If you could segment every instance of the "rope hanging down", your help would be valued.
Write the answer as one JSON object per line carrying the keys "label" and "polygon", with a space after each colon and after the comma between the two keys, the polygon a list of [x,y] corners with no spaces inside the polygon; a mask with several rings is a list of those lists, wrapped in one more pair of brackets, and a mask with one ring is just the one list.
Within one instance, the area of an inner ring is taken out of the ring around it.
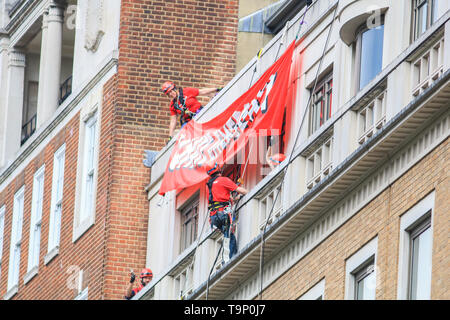
{"label": "rope hanging down", "polygon": [[[263,280],[264,251],[265,238],[265,234],[267,227],[268,222],[270,219],[273,212],[274,206],[280,194],[281,188],[279,188],[273,201],[272,206],[263,229],[261,239],[260,269],[260,289],[259,296],[262,300]],[[312,94],[309,97],[306,107],[302,116],[302,119],[298,130],[296,136],[287,164],[283,170],[282,175],[282,184],[286,176],[287,170],[292,161],[292,157],[299,138],[306,114],[310,106]],[[328,33],[326,42],[321,56],[319,65],[316,73],[314,85],[312,93],[314,92],[316,88],[320,71],[328,44],[335,19],[337,11],[338,5],[336,5],[333,16]],[[308,10],[311,7],[308,7],[303,14],[303,18]],[[301,28],[302,24],[300,24],[300,30]],[[299,29],[297,37],[300,32]]]}
{"label": "rope hanging down", "polygon": [[[215,266],[217,262],[219,256],[223,248],[223,240],[221,246],[219,249],[211,269],[208,276],[207,281],[206,296],[206,300],[208,300],[209,286],[210,277]],[[255,67],[250,81],[249,88],[250,88],[253,82],[253,79],[255,74],[257,70],[257,63],[255,63]],[[240,199],[239,198],[235,205],[234,211],[233,212],[233,216],[234,216]],[[256,61],[259,61],[262,52],[262,48],[258,53],[258,60]],[[243,177],[246,169],[246,164],[244,167],[244,171],[243,171],[242,175]],[[199,242],[198,241],[195,251],[197,250]],[[249,156],[248,158],[247,156],[247,164],[248,162]],[[200,236],[199,240],[200,242],[201,234]],[[208,215],[206,215],[207,219]],[[203,233],[203,229],[202,227],[202,231]],[[195,258],[195,254],[194,252],[194,256]]]}
{"label": "rope hanging down", "polygon": [[[218,252],[211,269],[207,279],[206,296],[206,300],[208,300],[209,288],[210,277],[215,266],[217,262],[217,260],[223,248],[223,241],[222,244],[218,251]],[[262,55],[263,49],[262,47],[258,52],[257,57],[257,62],[255,63],[255,67],[251,78],[249,87],[248,90],[251,87],[255,73],[256,73],[258,64]],[[242,172],[241,176],[242,178],[245,174],[250,157],[251,147],[249,147],[249,153],[247,157],[243,172]],[[280,49],[283,44],[283,37],[280,41],[280,42],[275,58],[275,62],[278,58],[278,56]],[[237,210],[240,199],[240,197],[235,204],[232,216],[235,217],[236,215],[236,210]],[[230,224],[230,228],[232,227]],[[198,243],[197,246],[198,248]]]}

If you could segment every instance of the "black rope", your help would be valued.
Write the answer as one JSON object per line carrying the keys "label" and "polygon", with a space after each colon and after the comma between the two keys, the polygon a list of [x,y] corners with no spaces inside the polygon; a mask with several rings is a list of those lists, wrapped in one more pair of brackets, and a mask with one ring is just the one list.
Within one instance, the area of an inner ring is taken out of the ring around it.
{"label": "black rope", "polygon": [[212,267],[209,273],[207,281],[206,294],[206,300],[208,300],[209,286],[210,277],[215,266],[217,262],[217,260],[223,248],[224,240],[223,238],[221,245],[221,247],[219,249],[216,257]]}
{"label": "black rope", "polygon": [[[260,266],[260,294],[259,292],[260,299],[262,299],[263,279],[264,252],[265,237],[265,233],[267,228],[268,221],[269,221],[281,190],[281,188],[278,188],[276,196],[273,201],[271,209],[269,214],[266,220],[261,238],[261,243]],[[296,144],[297,144],[304,121],[306,113],[310,106],[312,95],[311,93],[308,100],[307,106],[302,116],[302,120],[300,124],[288,162],[287,166],[283,169],[282,178],[282,184],[286,176],[287,170],[292,160]],[[316,88],[319,74],[323,61],[330,37],[331,33],[337,11],[338,6],[336,6],[330,27],[325,45],[323,50],[319,65],[316,73],[314,86],[312,92],[314,92]]]}

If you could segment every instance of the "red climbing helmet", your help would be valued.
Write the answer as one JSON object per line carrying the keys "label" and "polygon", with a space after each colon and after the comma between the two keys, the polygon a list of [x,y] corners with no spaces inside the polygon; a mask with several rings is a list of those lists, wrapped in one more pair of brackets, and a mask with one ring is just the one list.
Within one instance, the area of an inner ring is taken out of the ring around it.
{"label": "red climbing helmet", "polygon": [[147,268],[143,268],[145,269],[142,269],[140,277],[141,279],[147,277],[153,278],[153,274],[151,270],[152,269]]}
{"label": "red climbing helmet", "polygon": [[208,170],[207,173],[207,174],[211,176],[219,172],[220,172],[220,167],[216,161],[214,165],[210,165]]}
{"label": "red climbing helmet", "polygon": [[283,154],[281,153],[277,153],[279,154],[276,154],[270,157],[269,160],[273,163],[271,164],[277,165],[284,161],[286,158],[287,157]]}
{"label": "red climbing helmet", "polygon": [[175,85],[174,83],[170,81],[166,81],[162,86],[162,89],[163,93],[167,95],[171,90],[175,89]]}

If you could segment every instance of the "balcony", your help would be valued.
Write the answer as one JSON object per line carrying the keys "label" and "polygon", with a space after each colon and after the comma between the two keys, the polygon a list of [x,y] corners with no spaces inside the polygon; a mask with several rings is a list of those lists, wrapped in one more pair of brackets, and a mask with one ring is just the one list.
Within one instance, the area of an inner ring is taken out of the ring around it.
{"label": "balcony", "polygon": [[21,145],[22,145],[32,136],[36,129],[36,117],[37,119],[36,113],[31,119],[22,126],[21,141]]}
{"label": "balcony", "polygon": [[444,39],[443,35],[436,40],[432,42],[432,46],[418,57],[412,62],[412,70],[413,88],[412,93],[413,97],[416,97],[426,89],[443,74],[444,70]]}
{"label": "balcony", "polygon": [[71,76],[65,80],[60,87],[59,101],[59,105],[61,105],[72,92],[72,76]]}
{"label": "balcony", "polygon": [[377,95],[372,101],[361,109],[358,113],[358,143],[362,144],[368,139],[374,135],[378,130],[381,130],[386,121],[386,105],[387,101],[386,97],[387,93],[385,89],[381,94]]}

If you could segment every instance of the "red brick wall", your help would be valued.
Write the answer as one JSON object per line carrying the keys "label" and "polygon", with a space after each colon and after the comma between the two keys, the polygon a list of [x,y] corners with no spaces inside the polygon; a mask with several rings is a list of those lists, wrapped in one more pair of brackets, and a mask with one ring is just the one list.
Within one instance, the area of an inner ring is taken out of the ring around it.
{"label": "red brick wall", "polygon": [[[74,243],[72,242],[80,118],[79,112],[44,148],[36,158],[30,160],[23,172],[17,175],[5,189],[0,191],[0,206],[6,205],[2,266],[0,277],[0,299],[6,294],[7,286],[11,225],[14,193],[25,183],[25,201],[19,284],[19,292],[13,299],[73,299],[76,295],[75,290],[70,288],[70,282],[75,279],[74,270],[81,269],[84,273],[84,285],[89,287],[89,299],[123,299],[130,268],[138,272],[145,266],[149,210],[145,189],[150,180],[150,170],[142,165],[144,150],[160,150],[166,143],[169,121],[168,98],[162,95],[160,89],[162,83],[169,79],[184,87],[222,87],[234,76],[236,52],[238,1],[160,1],[147,0],[141,1],[123,0],[121,8],[118,73],[104,85],[103,91],[95,224]],[[43,261],[47,252],[53,163],[54,152],[66,142],[63,211],[59,254],[45,266]],[[44,204],[42,217],[41,245],[38,275],[25,285],[23,279],[27,270],[32,189],[34,172],[45,162]],[[205,104],[210,99],[202,99]]]}
{"label": "red brick wall", "polygon": [[[78,113],[47,145],[37,157],[29,162],[25,169],[18,175],[0,195],[0,206],[6,204],[5,228],[2,266],[0,280],[0,297],[4,296],[7,290],[11,228],[14,194],[21,186],[25,185],[25,192],[23,220],[19,283],[19,290],[14,299],[73,299],[77,293],[71,284],[76,277],[75,270],[83,270],[90,297],[100,297],[101,288],[100,281],[103,270],[104,227],[105,211],[97,210],[95,225],[76,242],[72,242],[74,203],[78,148],[79,124],[80,120]],[[61,230],[59,254],[45,266],[44,258],[47,253],[50,213],[50,208],[54,153],[64,142],[66,145]],[[27,271],[30,228],[31,204],[34,172],[45,163],[44,191],[39,266],[38,274],[25,285],[23,279]],[[97,207],[101,206],[102,193],[99,192]]]}
{"label": "red brick wall", "polygon": [[[106,269],[105,299],[123,298],[130,268],[138,272],[145,264],[146,256],[149,209],[145,189],[150,180],[150,170],[142,165],[144,150],[159,150],[163,147],[168,136],[169,114],[169,99],[160,92],[163,81],[171,80],[181,87],[223,87],[234,75],[236,54],[238,1],[132,1],[122,1],[119,63],[117,81],[116,101],[113,110],[104,111],[104,117],[111,112],[114,124],[112,164],[111,172],[110,213],[108,224],[108,257]],[[205,104],[209,99],[200,100]]]}

